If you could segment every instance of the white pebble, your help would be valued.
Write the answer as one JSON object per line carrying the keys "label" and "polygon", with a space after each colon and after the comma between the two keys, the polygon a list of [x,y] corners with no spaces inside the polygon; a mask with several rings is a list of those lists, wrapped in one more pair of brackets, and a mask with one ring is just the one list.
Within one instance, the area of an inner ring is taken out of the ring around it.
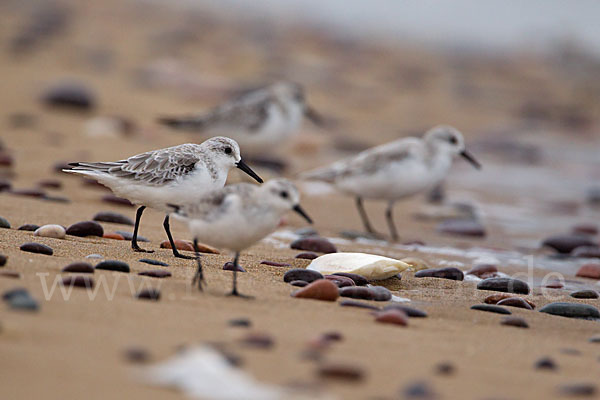
{"label": "white pebble", "polygon": [[40,227],[34,232],[34,236],[47,237],[53,238],[64,239],[66,235],[66,231],[62,226],[54,224],[50,224],[48,225],[44,225]]}
{"label": "white pebble", "polygon": [[307,269],[318,271],[324,275],[328,275],[341,272],[358,274],[370,280],[381,280],[389,278],[411,267],[410,265],[402,261],[377,255],[362,253],[333,253],[326,254],[315,259],[310,263]]}

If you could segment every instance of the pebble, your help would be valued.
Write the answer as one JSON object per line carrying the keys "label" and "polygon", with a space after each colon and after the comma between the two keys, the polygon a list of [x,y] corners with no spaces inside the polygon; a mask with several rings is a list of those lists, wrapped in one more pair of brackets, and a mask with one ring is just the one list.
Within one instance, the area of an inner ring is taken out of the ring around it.
{"label": "pebble", "polygon": [[252,325],[251,321],[247,318],[237,318],[228,321],[228,325],[234,327],[245,327],[243,328],[251,327]]}
{"label": "pebble", "polygon": [[430,400],[437,399],[438,397],[431,387],[427,383],[423,382],[417,382],[407,386],[403,391],[404,397],[408,399],[415,399]]}
{"label": "pebble", "polygon": [[570,294],[570,296],[574,298],[585,299],[596,299],[600,297],[599,293],[597,291],[593,290],[578,290],[580,291],[575,291]]}
{"label": "pebble", "polygon": [[35,230],[34,235],[35,236],[55,238],[60,239],[64,239],[66,235],[66,231],[62,226],[54,224],[50,224],[48,225],[44,225],[39,228]]}
{"label": "pebble", "polygon": [[110,233],[104,233],[102,237],[107,239],[120,240],[125,240],[125,239],[122,235],[112,232],[108,232]]}
{"label": "pebble", "polygon": [[543,357],[535,362],[534,367],[539,370],[555,370],[558,368],[554,360],[548,357]]}
{"label": "pebble", "polygon": [[134,206],[129,200],[122,198],[116,196],[111,194],[107,194],[107,195],[102,196],[101,200],[108,203],[126,206],[132,207]]}
{"label": "pebble", "polygon": [[9,222],[7,219],[1,216],[0,217],[0,228],[10,229],[11,227],[10,223]]}
{"label": "pebble", "polygon": [[316,236],[311,236],[298,239],[291,243],[291,248],[298,250],[304,250],[313,252],[328,253],[336,253],[337,251],[336,247],[327,239],[322,237]]}
{"label": "pebble", "polygon": [[36,186],[43,188],[54,189],[61,189],[62,187],[62,182],[58,180],[54,179],[45,179],[37,182]]}
{"label": "pebble", "polygon": [[50,247],[46,245],[38,243],[33,242],[29,242],[24,244],[20,246],[20,250],[27,252],[42,254],[49,255],[53,255],[53,249]]}
{"label": "pebble", "polygon": [[594,396],[597,392],[597,385],[590,383],[572,383],[570,384],[564,384],[559,387],[559,392],[563,395],[575,397],[590,396]]}
{"label": "pebble", "polygon": [[588,341],[591,343],[600,343],[600,333],[589,338]]}
{"label": "pebble", "polygon": [[68,80],[55,83],[42,93],[41,100],[46,105],[59,108],[83,111],[89,111],[95,107],[96,101],[94,94],[87,86],[80,82]]}
{"label": "pebble", "polygon": [[310,283],[317,280],[324,278],[322,274],[317,271],[309,270],[300,268],[296,268],[287,271],[284,275],[284,282],[290,282],[298,280],[302,280]]}
{"label": "pebble", "polygon": [[[114,232],[124,237],[125,240],[132,240],[133,236],[134,235],[130,232],[117,230],[117,231]],[[149,239],[146,238],[142,236],[138,235],[137,237],[137,241],[140,242],[149,242]]]}
{"label": "pebble", "polygon": [[94,269],[92,265],[88,263],[84,262],[74,262],[70,264],[69,264],[62,269],[62,272],[81,273],[94,273]]}
{"label": "pebble", "polygon": [[311,260],[316,258],[319,256],[315,253],[311,252],[304,252],[296,255],[295,258],[302,259],[307,259]]}
{"label": "pebble", "polygon": [[593,224],[584,223],[573,226],[572,231],[575,234],[596,235],[599,233],[598,226],[594,224]]}
{"label": "pebble", "polygon": [[275,344],[274,339],[269,335],[265,333],[253,332],[244,336],[240,341],[247,346],[255,348],[264,349],[268,349],[272,348]]}
{"label": "pebble", "polygon": [[149,300],[158,301],[160,298],[160,292],[158,289],[150,288],[148,289],[144,289],[137,293],[135,297],[138,299]]}
{"label": "pebble", "polygon": [[527,322],[523,318],[515,316],[508,316],[510,317],[506,317],[501,321],[501,325],[511,326],[523,328],[529,328],[529,326]]}
{"label": "pebble", "polygon": [[147,271],[143,271],[138,273],[138,275],[151,277],[156,278],[163,278],[170,277],[172,276],[171,272],[163,270],[149,270]]}
{"label": "pebble", "polygon": [[320,300],[327,301],[335,301],[339,296],[338,292],[338,288],[335,284],[328,280],[324,279],[319,279],[300,289],[292,294],[293,297],[300,298],[304,298]]}
{"label": "pebble", "polygon": [[130,347],[124,350],[123,355],[127,361],[133,363],[137,363],[141,364],[146,363],[151,359],[149,352],[145,349],[140,347]]}
{"label": "pebble", "polygon": [[551,281],[547,283],[542,287],[553,289],[561,289],[565,286],[559,281]]}
{"label": "pebble", "polygon": [[600,205],[600,186],[595,186],[597,187],[590,187],[587,191],[586,197],[586,201],[591,205],[597,206]]}
{"label": "pebble", "polygon": [[137,261],[151,265],[162,266],[169,266],[169,264],[157,260],[144,258]]}
{"label": "pebble", "polygon": [[130,218],[126,216],[119,213],[107,211],[97,213],[93,218],[93,221],[112,223],[119,224],[134,226],[134,221]]}
{"label": "pebble", "polygon": [[24,224],[18,228],[18,230],[25,231],[33,231],[37,230],[40,226],[39,225],[31,224]]}
{"label": "pebble", "polygon": [[513,314],[508,310],[502,307],[496,305],[486,304],[478,304],[476,305],[471,306],[471,309],[476,310],[490,312],[501,314]]}
{"label": "pebble", "polygon": [[520,280],[509,278],[488,278],[478,283],[477,289],[482,290],[490,290],[494,291],[514,293],[523,294],[528,294],[530,290],[528,284]]}
{"label": "pebble", "polygon": [[352,300],[343,300],[340,302],[340,306],[350,307],[354,307],[368,309],[378,311],[380,311],[380,308],[374,305],[358,301]]}
{"label": "pebble", "polygon": [[376,301],[388,301],[392,299],[392,295],[390,291],[386,288],[381,286],[373,286],[369,288],[373,294],[373,300]]}
{"label": "pebble", "polygon": [[98,223],[94,221],[81,221],[83,222],[78,222],[68,227],[65,234],[81,237],[90,236],[95,236],[102,237],[104,233],[102,226]]}
{"label": "pebble", "polygon": [[246,270],[242,267],[239,265],[237,265],[237,268],[231,261],[225,263],[222,268],[224,270],[230,271],[234,271],[236,270],[239,272],[246,272]]}
{"label": "pebble", "polygon": [[600,264],[594,263],[588,263],[590,264],[585,264],[580,267],[575,276],[594,279],[600,279]]}
{"label": "pebble", "polygon": [[101,262],[96,265],[95,269],[114,271],[126,273],[130,273],[130,268],[128,264],[124,262],[116,260],[106,260]]}
{"label": "pebble", "polygon": [[573,257],[582,258],[600,258],[600,246],[580,246],[576,248],[569,254]]}
{"label": "pebble", "polygon": [[556,303],[551,303],[541,308],[539,311],[553,315],[556,315],[571,318],[576,318],[591,319],[589,318],[600,319],[600,313],[596,307],[590,305],[577,303],[555,302]]}
{"label": "pebble", "polygon": [[[496,304],[501,300],[510,298],[515,297],[514,295],[507,293],[497,293],[486,297],[484,300],[485,303],[490,304]],[[524,299],[531,307],[535,309],[536,305],[532,302],[526,299]]]}
{"label": "pebble", "polygon": [[355,287],[348,287],[340,288],[339,291],[340,296],[344,297],[348,297],[356,299],[373,300],[374,296],[373,292],[370,288],[366,287],[359,287],[353,286]]}
{"label": "pebble", "polygon": [[462,271],[457,268],[453,267],[444,267],[446,268],[431,269],[421,270],[416,272],[414,276],[417,278],[428,277],[439,278],[453,280],[461,281],[464,279],[464,275]]}
{"label": "pebble", "polygon": [[[177,239],[173,241],[175,245],[177,249],[177,250],[188,251],[194,251],[194,248],[192,243],[188,241],[184,240]],[[160,248],[167,249],[171,249],[171,245],[169,241],[167,240],[166,240],[160,243]]]}
{"label": "pebble", "polygon": [[10,154],[0,151],[0,167],[10,167],[13,165],[14,161],[14,159]]}
{"label": "pebble", "polygon": [[0,192],[5,191],[10,191],[12,185],[8,180],[4,179],[0,179]]}
{"label": "pebble", "polygon": [[320,365],[317,372],[320,378],[341,380],[346,381],[350,381],[354,382],[363,380],[365,376],[365,373],[363,369],[355,365],[350,364],[334,363],[329,362],[325,364]]}
{"label": "pebble", "polygon": [[10,278],[19,279],[21,278],[21,274],[17,272],[11,271],[0,271],[0,276]]}
{"label": "pebble", "polygon": [[307,286],[309,283],[305,281],[301,280],[293,280],[295,281],[291,281],[290,283],[292,286],[301,287]]}
{"label": "pebble", "polygon": [[0,254],[0,267],[2,267],[7,264],[6,263],[8,258],[6,255]]}
{"label": "pebble", "polygon": [[375,320],[380,323],[393,324],[403,326],[407,326],[409,317],[405,312],[397,309],[391,309],[389,310],[385,310],[377,313]]}
{"label": "pebble", "polygon": [[512,297],[504,299],[503,299],[495,303],[499,306],[505,306],[521,308],[529,310],[533,310],[533,308],[528,302],[523,299],[519,297]]}
{"label": "pebble", "polygon": [[45,198],[47,194],[43,191],[38,189],[14,189],[10,191],[13,195],[30,197],[39,198]]}
{"label": "pebble", "polygon": [[366,278],[361,275],[351,273],[347,273],[341,272],[339,273],[335,273],[331,275],[336,276],[340,276],[344,277],[349,278],[353,281],[356,286],[366,286],[369,282]]}
{"label": "pebble", "polygon": [[62,286],[78,287],[83,288],[90,289],[94,287],[94,279],[89,276],[76,275],[78,276],[68,276],[63,278],[61,282]]}
{"label": "pebble", "polygon": [[452,363],[448,362],[440,362],[442,363],[438,363],[435,367],[435,372],[440,375],[446,375],[446,376],[454,374],[456,370],[456,368]]}
{"label": "pebble", "polygon": [[262,260],[260,263],[260,264],[272,266],[277,267],[291,267],[291,264],[285,263],[276,262],[267,260]]}
{"label": "pebble", "polygon": [[337,285],[335,286],[342,287],[355,286],[355,284],[353,280],[349,278],[341,276],[329,275],[327,275],[323,277]]}
{"label": "pebble", "polygon": [[102,255],[98,254],[90,254],[84,257],[87,259],[103,259],[104,257]]}
{"label": "pebble", "polygon": [[443,221],[437,225],[437,231],[443,233],[453,234],[457,235],[475,237],[484,237],[486,234],[485,228],[479,221],[472,219],[449,219]]}
{"label": "pebble", "polygon": [[424,318],[428,316],[428,314],[424,311],[411,307],[399,304],[389,304],[384,307],[384,310],[388,310],[395,309],[400,310],[406,313],[409,317],[414,318]]}
{"label": "pebble", "polygon": [[2,299],[7,302],[10,307],[15,310],[32,311],[39,311],[39,305],[37,301],[32,297],[26,289],[22,288],[16,288],[3,293]]}
{"label": "pebble", "polygon": [[582,246],[593,246],[595,245],[588,236],[582,235],[566,234],[549,237],[542,242],[542,246],[550,247],[556,250],[557,252],[565,254],[571,253],[575,248]]}
{"label": "pebble", "polygon": [[480,278],[484,279],[489,277],[493,277],[491,275],[495,274],[499,271],[498,270],[497,266],[492,264],[477,264],[465,274],[470,275],[474,275]]}

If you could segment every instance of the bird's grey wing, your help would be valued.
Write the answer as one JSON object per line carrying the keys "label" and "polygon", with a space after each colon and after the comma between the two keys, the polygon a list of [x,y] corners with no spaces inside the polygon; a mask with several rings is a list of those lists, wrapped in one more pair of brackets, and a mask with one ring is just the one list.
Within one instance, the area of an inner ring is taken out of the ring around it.
{"label": "bird's grey wing", "polygon": [[245,197],[250,195],[252,191],[256,189],[255,185],[244,183],[239,184],[230,185],[218,190],[213,191],[203,196],[196,202],[183,205],[169,205],[174,209],[176,214],[192,219],[199,219],[207,222],[211,222],[226,214],[235,197]]}
{"label": "bird's grey wing", "polygon": [[235,128],[240,128],[252,132],[258,130],[264,123],[268,117],[268,110],[272,100],[270,96],[266,93],[259,93],[253,92],[242,97],[235,101],[229,102],[218,107],[206,116],[206,125],[209,126],[213,125],[228,126]]}

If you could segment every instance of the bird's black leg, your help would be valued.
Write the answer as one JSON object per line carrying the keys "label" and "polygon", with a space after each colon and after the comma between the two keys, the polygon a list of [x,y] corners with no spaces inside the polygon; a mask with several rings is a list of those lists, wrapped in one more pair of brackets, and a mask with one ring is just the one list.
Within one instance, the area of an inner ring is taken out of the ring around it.
{"label": "bird's black leg", "polygon": [[361,197],[356,197],[356,205],[360,215],[362,221],[365,228],[368,233],[372,234],[376,234],[370,223],[367,215],[365,210],[363,206],[363,202]]}
{"label": "bird's black leg", "polygon": [[203,290],[202,285],[204,281],[202,266],[199,251],[197,244],[197,239],[194,239],[193,244],[194,244],[194,248],[197,261],[197,269],[196,273],[193,278],[192,285],[192,286],[196,285],[196,282],[198,284],[198,288],[201,292]]}
{"label": "bird's black leg", "polygon": [[239,266],[238,262],[239,258],[239,252],[236,252],[235,255],[233,262],[234,266],[233,277],[233,287],[231,292],[228,296],[235,296],[248,299],[254,298],[252,296],[244,295],[239,293],[237,289],[237,270]]}
{"label": "bird's black leg", "polygon": [[142,215],[144,210],[145,210],[146,206],[140,206],[137,210],[136,214],[136,218],[133,235],[131,245],[133,250],[137,252],[142,252],[151,253],[155,252],[152,250],[147,250],[140,248],[137,242],[138,231],[141,218]]}
{"label": "bird's black leg", "polygon": [[390,201],[386,210],[386,217],[391,236],[391,237],[393,241],[397,241],[398,240],[398,236],[396,228],[393,219],[393,210],[394,202]]}
{"label": "bird's black leg", "polygon": [[[174,240],[170,231],[169,216],[169,214],[167,214],[164,219],[163,226],[168,237],[172,250],[174,256],[178,258],[189,259],[194,259],[195,257],[184,255],[180,253],[176,247]],[[198,253],[198,249],[196,245],[195,248],[196,253]]]}

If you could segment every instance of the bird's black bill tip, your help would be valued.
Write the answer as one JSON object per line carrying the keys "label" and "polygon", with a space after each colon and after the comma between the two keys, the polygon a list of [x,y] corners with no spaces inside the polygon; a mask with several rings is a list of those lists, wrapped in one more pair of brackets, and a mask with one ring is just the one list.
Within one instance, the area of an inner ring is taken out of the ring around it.
{"label": "bird's black bill tip", "polygon": [[259,183],[263,183],[263,179],[259,176],[241,159],[240,160],[236,165],[237,167],[238,168],[253,178]]}
{"label": "bird's black bill tip", "polygon": [[294,205],[293,210],[299,214],[311,224],[313,223],[312,219],[309,217],[307,213],[303,210],[299,204],[295,206]]}
{"label": "bird's black bill tip", "polygon": [[468,151],[464,150],[459,154],[464,158],[470,163],[477,169],[481,169],[481,165]]}

